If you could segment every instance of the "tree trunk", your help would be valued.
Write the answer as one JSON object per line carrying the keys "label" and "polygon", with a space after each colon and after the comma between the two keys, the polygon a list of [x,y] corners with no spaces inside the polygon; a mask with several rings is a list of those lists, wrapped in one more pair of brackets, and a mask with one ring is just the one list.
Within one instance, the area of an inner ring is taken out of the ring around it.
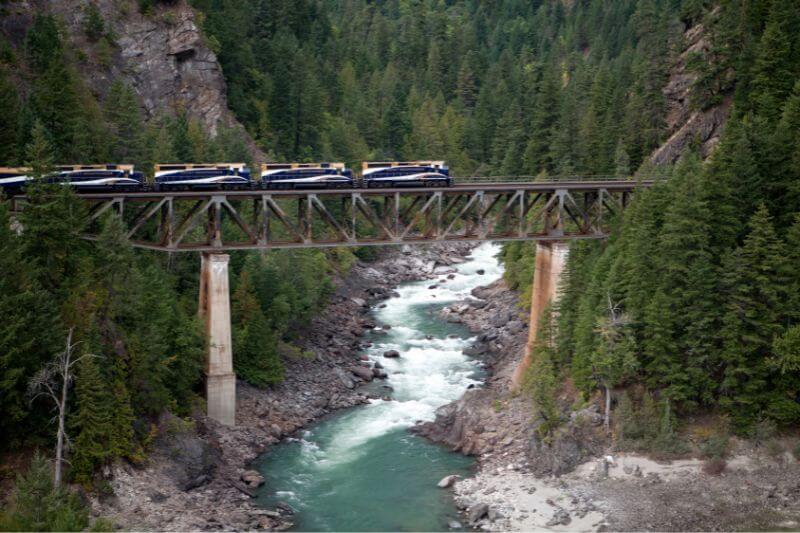
{"label": "tree trunk", "polygon": [[63,360],[62,377],[61,399],[58,403],[59,414],[56,451],[56,456],[54,472],[54,484],[56,488],[60,488],[62,477],[62,472],[63,452],[65,437],[65,418],[68,390],[70,378],[71,339],[73,329],[70,329],[68,335],[65,355]]}
{"label": "tree trunk", "polygon": [[610,420],[611,398],[611,392],[609,387],[605,384],[605,404],[604,423],[604,427],[607,432],[611,431],[610,430]]}

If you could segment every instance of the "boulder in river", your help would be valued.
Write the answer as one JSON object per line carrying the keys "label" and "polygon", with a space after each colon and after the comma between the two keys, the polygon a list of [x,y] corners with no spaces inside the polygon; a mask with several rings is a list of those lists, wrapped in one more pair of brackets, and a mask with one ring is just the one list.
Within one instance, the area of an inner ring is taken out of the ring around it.
{"label": "boulder in river", "polygon": [[398,358],[400,357],[400,353],[396,350],[388,350],[383,353],[383,357],[390,358]]}
{"label": "boulder in river", "polygon": [[479,275],[483,275],[485,274],[485,270],[483,269],[479,269],[475,272]]}
{"label": "boulder in river", "polygon": [[456,474],[452,474],[454,475],[449,475],[443,478],[438,482],[437,486],[440,488],[448,488],[452,486],[457,480],[461,478],[461,476]]}
{"label": "boulder in river", "polygon": [[243,472],[241,476],[241,480],[247,484],[250,488],[256,488],[264,484],[265,481],[263,476],[258,472],[254,470],[248,470]]}
{"label": "boulder in river", "polygon": [[349,369],[351,373],[362,379],[366,381],[371,381],[373,378],[373,373],[371,369],[363,366],[351,366]]}
{"label": "boulder in river", "polygon": [[488,514],[489,510],[489,506],[484,503],[478,503],[469,508],[467,515],[469,524],[471,525],[475,525],[484,517]]}

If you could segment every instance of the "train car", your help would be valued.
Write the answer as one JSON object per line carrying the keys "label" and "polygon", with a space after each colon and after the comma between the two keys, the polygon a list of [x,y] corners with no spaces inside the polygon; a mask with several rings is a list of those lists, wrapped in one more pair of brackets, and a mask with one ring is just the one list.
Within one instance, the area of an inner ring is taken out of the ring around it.
{"label": "train car", "polygon": [[134,171],[133,165],[123,164],[99,164],[95,165],[59,165],[55,167],[55,171],[48,174],[42,178],[49,183],[58,183],[70,186],[79,191],[108,191],[117,190],[122,191],[135,190],[141,187],[144,182],[143,173]]}
{"label": "train car", "polygon": [[251,187],[250,172],[245,163],[188,164],[156,164],[154,177],[155,189],[160,190],[192,190],[225,189],[245,189]]}
{"label": "train car", "polygon": [[449,170],[444,161],[408,161],[404,162],[362,162],[362,178],[365,188],[384,187],[448,187],[452,185],[452,179],[449,175]]}
{"label": "train car", "polygon": [[21,193],[26,183],[34,178],[30,174],[32,169],[29,167],[0,167],[0,191],[7,196],[12,196]]}
{"label": "train car", "polygon": [[353,187],[354,183],[351,170],[347,169],[343,163],[320,162],[322,163],[264,163],[261,167],[261,186],[268,189],[333,188],[348,188]]}

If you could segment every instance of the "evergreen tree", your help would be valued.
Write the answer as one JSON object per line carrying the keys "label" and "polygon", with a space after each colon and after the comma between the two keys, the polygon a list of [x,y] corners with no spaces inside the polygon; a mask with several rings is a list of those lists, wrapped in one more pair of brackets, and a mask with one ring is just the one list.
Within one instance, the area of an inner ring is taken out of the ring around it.
{"label": "evergreen tree", "polygon": [[0,123],[0,163],[10,166],[17,163],[18,157],[19,119],[20,107],[19,92],[9,77],[4,68],[0,70],[0,115],[3,119]]}
{"label": "evergreen tree", "polygon": [[51,467],[48,461],[37,451],[34,455],[29,468],[25,474],[18,475],[12,496],[7,517],[0,516],[0,525],[5,531],[82,531],[89,525],[88,510],[81,502],[77,495],[66,490],[53,487]]}
{"label": "evergreen tree", "polygon": [[741,247],[734,251],[725,263],[725,284],[728,301],[722,333],[724,347],[722,353],[724,368],[724,378],[721,384],[723,395],[720,401],[740,427],[745,427],[756,420],[768,405],[768,398],[770,391],[770,370],[768,362],[775,337],[782,331],[779,322],[785,300],[784,292],[786,279],[785,251],[782,244],[775,234],[771,218],[762,203],[748,224],[750,231]]}
{"label": "evergreen tree", "polygon": [[76,382],[77,410],[73,419],[74,426],[77,430],[71,461],[71,474],[76,481],[85,484],[90,484],[94,469],[111,458],[114,450],[111,444],[115,439],[112,422],[114,405],[107,383],[101,374],[94,356],[88,356],[81,359]]}
{"label": "evergreen tree", "polygon": [[110,156],[113,161],[125,163],[130,162],[139,164],[144,162],[144,125],[136,96],[132,89],[121,81],[117,79],[111,86],[104,102],[104,113],[110,127],[112,142]]}

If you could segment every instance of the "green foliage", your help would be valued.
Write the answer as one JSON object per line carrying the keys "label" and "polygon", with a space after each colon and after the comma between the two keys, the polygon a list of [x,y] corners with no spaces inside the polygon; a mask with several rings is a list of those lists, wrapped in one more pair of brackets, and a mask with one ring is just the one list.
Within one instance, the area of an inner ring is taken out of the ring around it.
{"label": "green foliage", "polygon": [[104,36],[105,30],[105,24],[101,13],[95,2],[90,0],[86,5],[84,9],[84,16],[83,29],[88,39],[92,42],[97,42],[100,38]]}
{"label": "green foliage", "polygon": [[524,377],[523,386],[533,400],[534,410],[534,416],[538,419],[537,432],[540,438],[546,440],[550,439],[555,429],[561,424],[561,413],[557,402],[558,382],[555,368],[552,361],[554,350],[554,332],[552,315],[550,311],[546,310],[542,318],[535,342],[530,351],[531,362]]}
{"label": "green foliage", "polygon": [[234,323],[233,341],[234,345],[234,364],[237,374],[250,383],[264,388],[278,383],[283,380],[284,368],[278,353],[278,336],[265,316],[257,299],[255,290],[250,280],[250,273],[246,270],[241,274],[233,299],[232,319]]}
{"label": "green foliage", "polygon": [[49,463],[38,451],[34,456],[28,472],[18,475],[7,513],[0,515],[0,530],[7,531],[81,531],[89,525],[89,512],[77,496],[65,489],[58,489],[53,486],[51,468]]}
{"label": "green foliage", "polygon": [[729,436],[726,434],[721,434],[719,435],[713,435],[700,444],[700,451],[703,456],[710,459],[713,458],[721,458],[725,456],[727,452],[729,441]]}

